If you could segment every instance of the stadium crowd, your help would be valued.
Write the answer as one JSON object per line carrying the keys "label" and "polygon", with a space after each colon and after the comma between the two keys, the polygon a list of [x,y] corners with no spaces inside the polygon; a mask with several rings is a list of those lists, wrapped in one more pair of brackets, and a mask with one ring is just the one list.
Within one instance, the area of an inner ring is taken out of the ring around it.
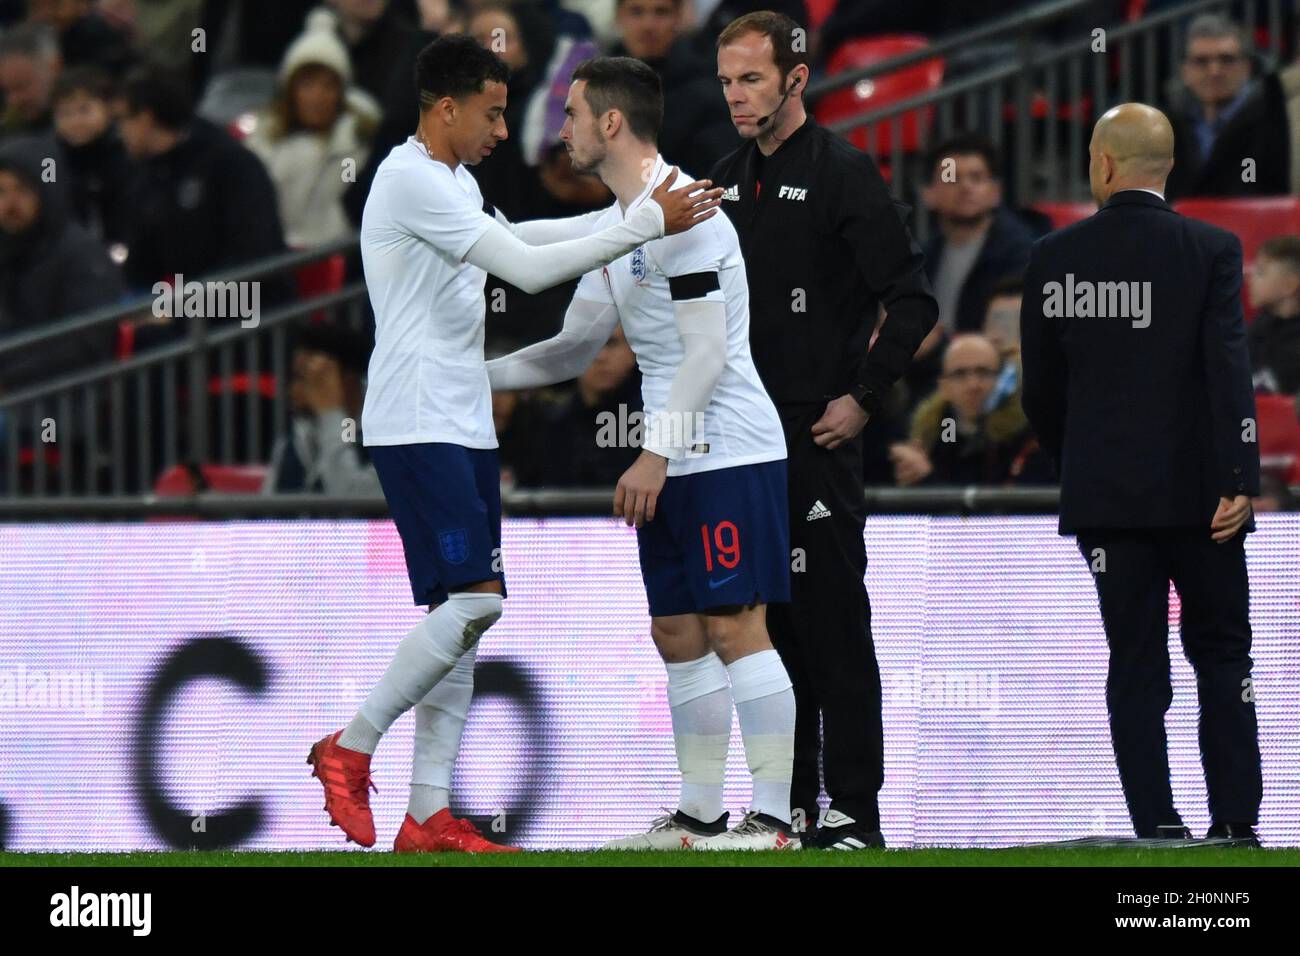
{"label": "stadium crowd", "polygon": [[[608,206],[612,196],[595,177],[575,174],[559,136],[568,77],[580,61],[602,52],[636,57],[660,74],[665,100],[662,154],[697,177],[739,144],[717,82],[712,44],[723,24],[751,10],[776,9],[802,23],[819,14],[809,44],[817,76],[840,45],[854,37],[903,32],[941,36],[1024,7],[1008,0],[897,3],[879,0],[333,0],[0,0],[0,339],[146,293],[164,277],[209,275],[288,250],[312,248],[354,234],[376,165],[412,132],[417,106],[411,77],[417,52],[440,33],[465,31],[500,52],[512,70],[506,118],[511,137],[473,172],[486,198],[513,221],[578,214]],[[1051,227],[1042,213],[1007,205],[1003,183],[1017,174],[983,130],[970,130],[927,150],[914,215],[931,217],[926,263],[941,318],[880,414],[867,425],[865,475],[871,484],[1035,485],[1056,481],[1020,409],[1018,318],[1022,279],[1032,242]],[[1283,63],[1266,70],[1253,35],[1223,15],[1202,15],[1188,23],[1180,63],[1159,63],[1178,156],[1168,197],[1300,195],[1300,74],[1289,4]],[[505,483],[521,486],[611,486],[637,450],[597,447],[597,416],[639,410],[639,377],[630,348],[617,331],[586,373],[565,388],[493,396]],[[364,331],[314,324],[300,330],[291,363],[292,431],[248,455],[270,464],[264,490],[370,494],[378,488],[360,441],[343,448],[330,439],[344,417],[359,418],[367,345]],[[1259,392],[1300,394],[1300,236],[1279,235],[1264,243],[1249,278],[1250,348]],[[489,357],[557,332],[574,283],[531,296],[489,278],[487,297],[507,304],[488,313]],[[114,360],[117,344],[109,331],[0,357],[0,394]],[[1050,39],[1121,19],[1132,3],[1101,0],[1053,27]],[[150,317],[133,330],[137,352],[183,336],[182,324]],[[964,50],[946,64],[950,78],[1006,54],[991,45]],[[263,304],[293,297],[295,289],[270,283]],[[1238,157],[1257,157],[1258,175],[1244,183]],[[956,176],[940,175],[946,159],[955,163]],[[1279,506],[1288,504],[1284,485],[1273,492]]]}

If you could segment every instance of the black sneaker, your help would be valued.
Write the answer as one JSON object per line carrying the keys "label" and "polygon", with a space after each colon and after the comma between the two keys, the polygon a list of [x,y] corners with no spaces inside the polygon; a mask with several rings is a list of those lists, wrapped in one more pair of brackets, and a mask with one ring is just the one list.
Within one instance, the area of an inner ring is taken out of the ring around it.
{"label": "black sneaker", "polygon": [[831,808],[823,818],[813,838],[805,838],[803,845],[808,848],[821,849],[855,850],[866,849],[884,849],[886,845],[882,832],[878,829],[872,829],[840,811]]}
{"label": "black sneaker", "polygon": [[1261,844],[1257,835],[1252,827],[1243,824],[1216,823],[1211,826],[1206,835],[1206,840],[1216,840],[1231,841],[1228,845],[1233,847],[1250,848],[1259,848]]}

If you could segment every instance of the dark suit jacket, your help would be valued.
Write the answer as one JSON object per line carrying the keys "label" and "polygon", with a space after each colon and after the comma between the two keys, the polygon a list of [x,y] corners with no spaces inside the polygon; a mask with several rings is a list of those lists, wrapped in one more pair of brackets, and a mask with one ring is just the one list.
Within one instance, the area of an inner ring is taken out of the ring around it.
{"label": "dark suit jacket", "polygon": [[[1012,210],[1000,208],[994,212],[994,219],[979,254],[961,290],[956,316],[956,331],[961,332],[979,331],[982,327],[989,302],[999,282],[1010,276],[1022,276],[1035,234]],[[925,266],[928,278],[933,286],[944,247],[943,234],[936,230],[925,247]]]}
{"label": "dark suit jacket", "polygon": [[[1150,193],[1132,190],[1117,193],[1093,216],[1035,242],[1026,276],[1022,309],[1023,407],[1044,448],[1058,461],[1061,478],[1060,533],[1090,528],[1208,527],[1220,497],[1259,493],[1259,444],[1249,440],[1255,409],[1241,299],[1242,253],[1240,241],[1226,230],[1176,214],[1165,201]],[[1071,274],[1076,302],[1083,283],[1147,283],[1145,317],[1052,317],[1069,286]]]}

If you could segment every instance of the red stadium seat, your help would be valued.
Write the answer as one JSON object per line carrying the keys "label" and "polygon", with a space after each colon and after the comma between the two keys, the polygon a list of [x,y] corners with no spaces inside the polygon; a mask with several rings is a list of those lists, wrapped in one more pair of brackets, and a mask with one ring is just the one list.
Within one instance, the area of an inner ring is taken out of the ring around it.
{"label": "red stadium seat", "polygon": [[[943,81],[944,63],[942,57],[935,57],[891,73],[860,81],[852,86],[826,95],[816,105],[815,114],[819,123],[826,125],[848,119],[938,88]],[[930,46],[928,39],[918,35],[882,35],[848,41],[837,49],[828,62],[828,74],[832,75],[862,67]],[[886,159],[894,147],[891,121],[884,121],[850,131],[848,138],[856,147]],[[920,149],[922,122],[928,127],[933,117],[933,107],[907,112],[898,119],[902,151],[910,153]]]}
{"label": "red stadium seat", "polygon": [[[1173,207],[1183,215],[1217,225],[1237,235],[1243,246],[1243,269],[1248,275],[1260,247],[1265,241],[1276,236],[1300,234],[1300,199],[1287,196],[1238,199],[1189,198],[1176,202]],[[1244,282],[1242,294],[1247,321],[1253,319],[1254,311]]]}
{"label": "red stadium seat", "polygon": [[1275,475],[1290,484],[1300,483],[1300,423],[1298,419],[1295,399],[1290,396],[1261,394],[1256,396],[1259,447],[1262,469]]}
{"label": "red stadium seat", "polygon": [[36,459],[36,451],[38,447],[42,450],[44,460],[47,467],[55,469],[59,468],[62,463],[60,450],[50,445],[40,445],[40,446],[24,446],[19,449],[18,462],[19,466],[23,468],[35,467]]}
{"label": "red stadium seat", "polygon": [[268,470],[266,465],[238,465],[208,464],[202,466],[202,473],[212,491],[228,493],[255,493],[260,492]]}
{"label": "red stadium seat", "polygon": [[169,497],[189,495],[194,493],[196,489],[196,484],[189,468],[181,463],[167,469],[159,475],[155,482],[154,491],[156,495]]}
{"label": "red stadium seat", "polygon": [[1048,216],[1051,220],[1053,229],[1059,229],[1087,218],[1097,211],[1096,202],[1041,202],[1034,205],[1034,209]]}
{"label": "red stadium seat", "polygon": [[[216,492],[240,494],[259,493],[269,468],[264,465],[239,465],[205,464],[200,467],[202,479],[208,490]],[[159,496],[170,497],[191,495],[197,490],[193,475],[188,465],[178,464],[164,471],[155,482],[154,493]]]}
{"label": "red stadium seat", "polygon": [[[1180,214],[1217,225],[1236,234],[1242,242],[1244,260],[1247,265],[1252,263],[1262,242],[1279,235],[1300,234],[1300,198],[1280,196],[1248,199],[1185,199],[1175,202],[1174,207]],[[1093,202],[1040,202],[1033,207],[1051,217],[1054,228],[1060,228],[1087,217],[1096,210]]]}
{"label": "red stadium seat", "polygon": [[1173,207],[1183,215],[1217,225],[1236,234],[1242,242],[1244,259],[1247,264],[1252,263],[1262,242],[1276,236],[1300,233],[1300,198],[1285,196],[1236,199],[1212,199],[1190,198],[1177,201]]}
{"label": "red stadium seat", "polygon": [[296,272],[296,281],[300,299],[306,300],[330,294],[342,289],[345,277],[346,267],[344,255],[336,253],[301,268]]}
{"label": "red stadium seat", "polygon": [[263,372],[252,374],[245,372],[233,372],[228,379],[213,374],[209,379],[208,394],[216,396],[223,395],[228,389],[232,395],[247,395],[255,388],[263,400],[273,400],[277,393],[277,380],[273,373]]}
{"label": "red stadium seat", "polygon": [[118,360],[125,360],[133,357],[136,325],[130,320],[123,320],[118,323],[116,336],[115,355]]}
{"label": "red stadium seat", "polygon": [[834,10],[838,0],[806,0],[806,5],[809,27],[814,30],[820,28]]}
{"label": "red stadium seat", "polygon": [[[1084,94],[1077,103],[1067,102],[1058,102],[1050,110],[1046,95],[1040,91],[1032,94],[1030,105],[1030,115],[1033,120],[1040,121],[1047,119],[1050,112],[1054,113],[1056,121],[1067,123],[1076,122],[1084,124],[1090,123],[1092,118],[1092,98]],[[1003,106],[1002,114],[1004,122],[1010,124],[1015,122],[1017,115],[1017,107],[1015,103],[1008,103]]]}
{"label": "red stadium seat", "polygon": [[[300,299],[307,300],[327,295],[338,291],[343,288],[346,272],[346,261],[344,255],[336,253],[301,268],[297,272],[295,278]],[[326,320],[325,310],[317,310],[311,314],[311,322],[321,322]]]}

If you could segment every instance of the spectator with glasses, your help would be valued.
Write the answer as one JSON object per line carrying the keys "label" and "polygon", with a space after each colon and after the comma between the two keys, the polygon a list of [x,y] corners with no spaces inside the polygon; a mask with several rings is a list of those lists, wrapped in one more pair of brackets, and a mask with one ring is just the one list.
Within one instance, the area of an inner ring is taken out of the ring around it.
{"label": "spectator with glasses", "polygon": [[904,486],[920,484],[952,485],[1007,484],[1017,475],[1017,464],[1034,451],[1034,440],[1019,401],[1006,401],[992,411],[985,411],[1003,364],[996,346],[984,334],[962,334],[952,338],[945,353],[937,391],[919,404],[913,417],[910,442],[895,444],[890,451],[897,483]]}
{"label": "spectator with glasses", "polygon": [[1165,190],[1170,201],[1185,196],[1246,196],[1285,193],[1287,189],[1287,138],[1285,121],[1279,122],[1259,84],[1252,81],[1253,43],[1242,26],[1216,13],[1197,17],[1189,24],[1181,71],[1182,91],[1166,112],[1175,128],[1175,162]]}

